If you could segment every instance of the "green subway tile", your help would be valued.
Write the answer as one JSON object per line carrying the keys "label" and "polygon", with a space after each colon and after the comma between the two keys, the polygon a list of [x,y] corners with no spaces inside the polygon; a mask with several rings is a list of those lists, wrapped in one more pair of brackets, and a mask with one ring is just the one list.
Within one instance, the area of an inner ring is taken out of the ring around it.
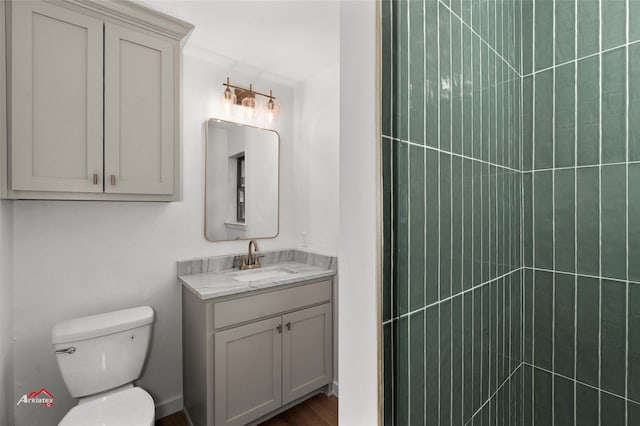
{"label": "green subway tile", "polygon": [[425,358],[424,354],[425,342],[425,313],[422,311],[409,316],[410,338],[409,362],[410,374],[409,396],[410,400],[409,424],[424,424],[425,420],[424,418],[425,386],[424,380],[425,374]]}
{"label": "green subway tile", "polygon": [[[629,83],[628,92],[629,101],[628,120],[629,126],[628,130],[629,136],[629,161],[640,161],[640,80],[631,77],[628,82]],[[629,76],[633,76],[640,75],[640,44],[635,44],[628,47],[629,63],[628,62],[629,71],[628,69]],[[640,13],[640,0],[634,0],[638,6],[638,10]]]}
{"label": "green subway tile", "polygon": [[393,33],[393,55],[394,53],[393,61],[395,65],[393,74],[394,78],[394,114],[393,125],[394,127],[393,136],[406,140],[408,136],[408,45],[407,18],[407,2],[393,2],[394,8],[392,15],[394,19],[393,26],[396,29]]}
{"label": "green subway tile", "polygon": [[409,1],[409,58],[409,130],[408,139],[417,143],[424,144],[424,117],[425,113],[424,108],[425,104],[424,95],[424,83],[425,79],[424,58],[425,47],[424,46],[423,17],[422,2]]}
{"label": "green subway tile", "polygon": [[553,424],[552,413],[552,376],[547,372],[534,368],[534,425],[538,426],[548,426]]}
{"label": "green subway tile", "polygon": [[504,120],[503,115],[504,114],[505,100],[503,90],[503,79],[502,75],[503,71],[503,63],[499,58],[496,62],[497,67],[496,72],[497,84],[496,84],[494,108],[493,108],[495,115],[494,126],[496,130],[494,139],[495,141],[495,151],[493,157],[494,164],[505,165],[504,156],[504,131],[507,124]]}
{"label": "green subway tile", "polygon": [[489,18],[488,14],[489,6],[489,0],[480,0],[480,28],[479,32],[480,36],[484,41],[488,41],[489,25]]}
{"label": "green subway tile", "polygon": [[553,171],[543,171],[534,174],[534,246],[535,266],[540,268],[549,269],[553,268]]}
{"label": "green subway tile", "polygon": [[576,385],[576,425],[585,426],[599,426],[599,395],[598,391],[594,389],[578,383]]}
{"label": "green subway tile", "polygon": [[473,366],[473,389],[472,394],[473,402],[472,411],[475,412],[481,405],[485,401],[481,401],[482,353],[482,303],[481,288],[478,288],[473,291]]}
{"label": "green subway tile", "polygon": [[487,380],[489,373],[489,364],[490,354],[489,337],[490,329],[489,325],[490,313],[490,306],[489,302],[490,292],[490,288],[488,285],[484,285],[480,290],[482,294],[482,362],[481,369],[483,379],[481,387],[481,397],[484,402],[489,398],[489,381]]}
{"label": "green subway tile", "polygon": [[[629,23],[639,22],[640,16],[640,0],[629,0]],[[640,26],[636,25],[629,25],[629,41],[633,41],[640,40]]]}
{"label": "green subway tile", "polygon": [[601,350],[601,387],[605,390],[621,395],[625,394],[625,387],[626,317],[626,283],[602,280],[602,287]]}
{"label": "green subway tile", "polygon": [[555,376],[554,381],[554,424],[559,425],[574,425],[574,382],[558,376]]}
{"label": "green subway tile", "polygon": [[549,272],[543,272],[537,271],[534,276],[535,282],[534,289],[534,365],[550,370],[552,367],[553,349],[553,274]]}
{"label": "green subway tile", "polygon": [[452,245],[451,236],[451,173],[452,169],[451,164],[452,158],[451,154],[440,153],[440,243],[439,245],[440,249],[439,255],[440,259],[440,275],[439,279],[440,285],[440,298],[442,299],[451,295],[451,249]]}
{"label": "green subway tile", "polygon": [[403,317],[394,322],[395,351],[394,355],[396,371],[394,387],[395,393],[395,416],[396,424],[408,424],[409,418],[409,376],[408,317]]}
{"label": "green subway tile", "polygon": [[628,301],[629,305],[628,324],[629,329],[628,334],[628,398],[640,403],[640,284],[630,283]]}
{"label": "green subway tile", "polygon": [[[628,201],[628,215],[629,223],[628,230],[629,234],[628,237],[629,251],[628,255],[629,259],[640,259],[640,164],[629,164],[628,189],[629,194]],[[629,261],[629,279],[640,282],[640,262],[634,261]]]}
{"label": "green subway tile", "polygon": [[497,304],[497,288],[499,284],[498,280],[489,283],[488,296],[488,307],[489,311],[488,320],[488,337],[489,353],[488,357],[489,363],[488,371],[492,372],[488,376],[488,395],[493,395],[497,388],[497,376],[498,378],[497,366],[499,365],[498,342],[497,323],[498,325],[499,308]]}
{"label": "green subway tile", "polygon": [[465,424],[470,419],[474,411],[473,406],[473,342],[473,292],[468,292],[463,295],[464,299],[464,323],[463,334],[464,342],[463,347],[464,351],[463,356],[464,360],[463,377],[464,382],[463,399],[463,416]]}
{"label": "green subway tile", "polygon": [[553,6],[553,1],[549,0],[544,0],[540,1],[535,1],[535,23],[534,32],[535,38],[534,42],[535,50],[535,70],[539,70],[547,68],[553,65],[554,58],[553,55],[553,21],[554,23],[553,15],[554,11]]}
{"label": "green subway tile", "polygon": [[530,76],[523,79],[523,154],[522,152],[523,160],[522,170],[525,171],[533,170],[533,87],[533,77]]}
{"label": "green subway tile", "polygon": [[579,277],[577,284],[577,340],[576,357],[577,361],[576,370],[576,379],[582,382],[592,385],[597,386],[599,374],[598,370],[599,326],[599,281],[593,278]]}
{"label": "green subway tile", "polygon": [[425,55],[426,65],[425,69],[426,79],[426,114],[425,118],[426,134],[426,145],[434,147],[439,146],[438,133],[439,86],[438,69],[439,57],[437,40],[438,38],[438,1],[429,0],[425,2],[425,32],[426,46]]}
{"label": "green subway tile", "polygon": [[482,102],[481,107],[482,121],[481,128],[482,132],[481,153],[481,159],[485,161],[489,161],[489,149],[491,141],[490,136],[491,117],[490,114],[491,109],[490,100],[490,93],[491,89],[489,77],[491,66],[489,51],[487,45],[483,43],[481,46],[482,76],[481,74],[482,86]]}
{"label": "green subway tile", "polygon": [[451,57],[450,42],[450,13],[446,7],[441,4],[439,8],[439,46],[440,68],[440,92],[439,96],[440,114],[440,149],[447,151],[451,150],[451,94],[452,90],[450,61]]}
{"label": "green subway tile", "polygon": [[496,44],[497,44],[496,35],[496,6],[497,0],[487,0],[488,5],[487,19],[488,30],[485,34],[484,38],[490,46],[498,50]]}
{"label": "green subway tile", "polygon": [[[472,137],[473,123],[472,117],[473,99],[473,77],[471,59],[472,61],[472,54],[471,50],[472,44],[472,33],[468,27],[463,26],[463,47],[462,58],[463,62],[462,69],[463,76],[462,81],[462,87],[463,95],[462,106],[463,114],[462,118],[463,150],[463,155],[470,156],[473,154],[473,141]],[[465,0],[466,4],[470,1]]]}
{"label": "green subway tile", "polygon": [[398,142],[394,144],[395,151],[394,156],[394,180],[395,184],[394,201],[395,258],[394,263],[394,278],[395,288],[393,293],[394,297],[394,312],[401,315],[408,311],[408,223],[409,216],[408,205],[408,149],[406,144]]}
{"label": "green subway tile", "polygon": [[533,68],[533,0],[522,0],[522,74],[526,75],[532,72]]}
{"label": "green subway tile", "polygon": [[451,6],[450,4],[451,9],[456,15],[461,16],[462,6],[462,0],[451,0]]}
{"label": "green subway tile", "polygon": [[439,193],[439,154],[435,151],[428,149],[426,151],[426,205],[427,209],[426,232],[426,258],[425,262],[426,270],[426,304],[430,304],[438,300],[439,288],[439,260],[438,256],[439,250],[439,205],[438,201]]}
{"label": "green subway tile", "polygon": [[575,268],[575,169],[561,169],[555,171],[555,186],[554,190],[555,218],[555,270],[562,271],[574,272]]}
{"label": "green subway tile", "polygon": [[573,378],[574,377],[574,362],[575,348],[574,344],[575,330],[574,324],[575,302],[575,279],[573,275],[561,274],[556,274],[555,293],[554,354],[554,371],[562,375]]}
{"label": "green subway tile", "polygon": [[392,329],[393,325],[392,323],[387,323],[383,325],[383,368],[384,372],[383,391],[383,411],[384,425],[393,425],[394,400],[393,387],[394,380],[393,367],[393,362],[392,364],[394,346]]}
{"label": "green subway tile", "polygon": [[626,426],[625,410],[626,404],[625,399],[602,392],[601,395],[601,425],[614,426]]}
{"label": "green subway tile", "polygon": [[510,325],[511,355],[511,370],[516,369],[522,360],[522,330],[523,326],[522,303],[522,286],[521,273],[517,272],[511,275],[511,291],[510,295],[511,299],[511,321]]}
{"label": "green subway tile", "polygon": [[470,27],[471,27],[471,13],[472,1],[470,0],[461,0],[461,16],[464,23]]}
{"label": "green subway tile", "polygon": [[455,153],[461,154],[463,149],[462,142],[462,129],[464,125],[462,121],[462,69],[461,30],[461,21],[452,14],[451,21],[451,90],[451,103],[452,107],[451,124],[451,150]]}
{"label": "green subway tile", "polygon": [[480,159],[481,157],[482,139],[482,104],[481,100],[482,90],[482,82],[480,76],[481,62],[480,60],[481,56],[480,39],[474,34],[472,38],[472,61],[473,67],[472,72],[473,84],[472,82],[473,92],[472,98],[473,106],[473,112],[472,117],[473,121],[472,132],[472,148],[473,158]]}
{"label": "green subway tile", "polygon": [[524,419],[523,426],[531,426],[533,423],[533,370],[531,366],[523,363],[523,421]]}
{"label": "green subway tile", "polygon": [[392,280],[392,255],[393,251],[392,240],[392,230],[393,220],[391,212],[392,210],[392,173],[391,166],[393,154],[393,144],[390,140],[383,138],[381,143],[382,153],[383,203],[383,287],[382,306],[383,312],[382,316],[383,322],[391,319],[392,305],[391,291],[393,283]]}
{"label": "green subway tile", "polygon": [[[626,48],[620,48],[615,50],[603,53],[602,60],[602,163],[624,162],[626,157]],[[617,3],[619,0],[611,0],[611,3]]]}
{"label": "green subway tile", "polygon": [[497,201],[497,188],[496,167],[490,165],[489,170],[489,234],[488,232],[489,240],[489,256],[487,260],[487,264],[489,268],[489,279],[493,279],[497,276],[496,269],[497,253],[497,237],[496,232],[498,219],[497,214],[496,199]]}
{"label": "green subway tile", "polygon": [[425,231],[425,166],[424,149],[416,146],[410,146],[409,150],[410,172],[409,183],[410,187],[409,196],[410,213],[409,236],[409,302],[409,310],[412,311],[425,306],[425,270],[424,266],[425,252],[425,241],[424,237]]}
{"label": "green subway tile", "polygon": [[483,158],[493,164],[496,164],[496,115],[496,105],[497,101],[496,96],[496,55],[492,50],[488,50],[488,67],[489,65],[487,76],[488,80],[487,103],[488,107],[487,114],[488,132],[485,141],[486,157]]}
{"label": "green subway tile", "polygon": [[440,304],[440,361],[439,365],[440,371],[440,420],[441,424],[450,424],[451,418],[451,379],[452,357],[451,348],[452,344],[451,337],[451,326],[452,320],[451,315],[452,311],[451,306],[451,299]]}
{"label": "green subway tile", "polygon": [[450,4],[451,0],[441,0],[443,4],[447,5],[445,6],[450,6]]}
{"label": "green subway tile", "polygon": [[533,189],[533,173],[525,173],[523,176],[523,191],[524,203],[523,214],[524,224],[523,231],[524,245],[523,249],[524,255],[524,266],[533,266]]}
{"label": "green subway tile", "polygon": [[626,187],[626,165],[612,165],[602,167],[601,171],[602,195],[601,215],[602,239],[601,245],[602,249],[602,276],[626,279],[626,267],[627,259],[626,240],[627,236],[626,219],[626,206],[627,202]]}
{"label": "green subway tile", "polygon": [[594,275],[599,275],[599,228],[600,224],[599,203],[599,177],[598,168],[582,168],[577,170],[577,265],[579,273]]}
{"label": "green subway tile", "polygon": [[425,341],[426,361],[425,365],[429,367],[426,371],[426,424],[438,424],[439,408],[439,369],[437,368],[439,360],[439,304],[426,309],[426,339]]}
{"label": "green subway tile", "polygon": [[555,14],[556,18],[555,37],[555,56],[556,64],[575,59],[576,55],[575,48],[575,24],[576,2],[580,0],[555,0]]}
{"label": "green subway tile", "polygon": [[[626,43],[626,0],[607,0],[603,4],[601,9],[602,17],[602,32],[601,49],[607,49],[622,45]],[[636,20],[636,24],[630,24],[634,26],[637,24]]]}
{"label": "green subway tile", "polygon": [[487,282],[490,278],[490,270],[489,266],[490,258],[490,243],[491,239],[490,230],[490,214],[491,210],[490,201],[490,176],[489,167],[486,163],[482,163],[482,173],[483,177],[482,182],[482,244],[482,282]]}
{"label": "green subway tile", "polygon": [[640,424],[640,405],[636,404],[632,402],[628,402],[627,406],[628,420],[628,425],[633,425]]}
{"label": "green subway tile", "polygon": [[555,68],[556,87],[555,100],[555,167],[565,167],[575,165],[575,107],[575,64],[572,63]]}
{"label": "green subway tile", "polygon": [[577,0],[578,23],[577,34],[577,57],[583,57],[597,52],[599,48],[599,4],[598,0]]}
{"label": "green subway tile", "polygon": [[381,60],[382,67],[381,90],[381,130],[383,135],[392,136],[393,100],[393,85],[390,77],[393,69],[392,50],[391,14],[392,0],[383,0],[381,3]]}
{"label": "green subway tile", "polygon": [[463,190],[462,186],[463,182],[462,159],[454,155],[452,162],[451,217],[451,232],[452,238],[451,245],[452,249],[451,264],[451,294],[457,294],[462,290],[463,244],[462,238],[463,234]]}
{"label": "green subway tile", "polygon": [[577,112],[577,155],[578,165],[590,165],[597,164],[599,160],[599,60],[596,56],[578,61],[577,80],[577,103],[578,107]]}
{"label": "green subway tile", "polygon": [[524,362],[533,363],[533,271],[527,268],[524,272],[524,307],[523,311],[524,319]]}
{"label": "green subway tile", "polygon": [[473,262],[474,258],[473,249],[473,216],[474,212],[473,205],[473,167],[472,160],[464,159],[463,162],[463,225],[464,229],[463,236],[463,290],[467,290],[473,286]]}
{"label": "green subway tile", "polygon": [[463,335],[462,300],[462,296],[458,296],[453,299],[452,304],[451,334],[452,346],[451,399],[451,416],[452,424],[462,424],[462,418],[463,378],[462,374],[463,364]]}
{"label": "green subway tile", "polygon": [[473,30],[477,33],[481,32],[480,31],[480,13],[481,9],[480,4],[480,0],[471,0],[471,21]]}
{"label": "green subway tile", "polygon": [[482,181],[482,164],[474,161],[472,165],[473,171],[473,254],[473,286],[483,283],[481,272],[482,268],[482,199],[481,195]]}
{"label": "green subway tile", "polygon": [[514,60],[513,58],[514,67],[521,76],[523,73],[521,57],[522,59],[522,41],[523,37],[522,16],[522,9],[523,1],[518,1],[513,3],[515,20],[514,25],[514,31],[515,35],[514,42],[515,45],[514,50]]}

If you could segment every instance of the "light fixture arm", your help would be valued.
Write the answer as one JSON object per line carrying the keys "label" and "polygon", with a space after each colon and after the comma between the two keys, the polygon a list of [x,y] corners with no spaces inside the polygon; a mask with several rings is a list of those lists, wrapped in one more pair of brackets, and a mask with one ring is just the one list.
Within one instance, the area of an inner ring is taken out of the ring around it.
{"label": "light fixture arm", "polygon": [[230,88],[237,89],[241,91],[248,92],[249,94],[258,95],[274,100],[277,98],[272,95],[272,91],[268,94],[263,93],[253,90],[252,85],[251,83],[249,89],[247,89],[243,87],[234,85],[230,83],[229,77],[227,77],[226,81],[221,84],[227,88]]}

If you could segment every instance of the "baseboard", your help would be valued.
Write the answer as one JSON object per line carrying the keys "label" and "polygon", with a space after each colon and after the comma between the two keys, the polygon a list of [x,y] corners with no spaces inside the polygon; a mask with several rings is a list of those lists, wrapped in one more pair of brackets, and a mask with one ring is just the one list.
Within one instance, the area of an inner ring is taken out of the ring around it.
{"label": "baseboard", "polygon": [[337,381],[333,381],[329,386],[329,390],[330,394],[335,396],[339,398],[339,386]]}
{"label": "baseboard", "polygon": [[158,419],[162,418],[182,410],[183,408],[183,396],[178,396],[173,399],[167,400],[157,404],[155,408],[155,418]]}

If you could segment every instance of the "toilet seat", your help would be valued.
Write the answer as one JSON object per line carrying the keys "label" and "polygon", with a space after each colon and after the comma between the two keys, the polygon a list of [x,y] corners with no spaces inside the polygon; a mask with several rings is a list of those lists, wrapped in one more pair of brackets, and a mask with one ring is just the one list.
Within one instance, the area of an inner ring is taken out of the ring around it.
{"label": "toilet seat", "polygon": [[133,387],[122,391],[107,395],[107,396],[83,403],[75,407],[68,412],[58,426],[153,426],[155,411],[153,399],[143,388]]}

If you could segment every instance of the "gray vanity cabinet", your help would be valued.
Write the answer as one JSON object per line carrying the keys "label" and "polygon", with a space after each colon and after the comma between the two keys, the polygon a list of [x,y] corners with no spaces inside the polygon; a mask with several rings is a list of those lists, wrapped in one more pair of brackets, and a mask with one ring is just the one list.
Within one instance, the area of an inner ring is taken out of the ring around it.
{"label": "gray vanity cabinet", "polygon": [[265,416],[287,408],[331,383],[333,377],[332,279],[325,279],[241,293],[210,300],[202,300],[183,286],[183,381],[184,407],[194,426],[242,426],[256,423]]}

